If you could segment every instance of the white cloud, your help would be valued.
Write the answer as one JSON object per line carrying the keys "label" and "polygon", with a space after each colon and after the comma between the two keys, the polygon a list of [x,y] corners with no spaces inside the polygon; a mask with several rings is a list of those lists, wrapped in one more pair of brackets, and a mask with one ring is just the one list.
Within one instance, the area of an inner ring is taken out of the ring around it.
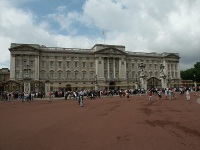
{"label": "white cloud", "polygon": [[94,25],[100,28],[108,29],[107,37],[107,41],[111,43],[120,44],[124,44],[128,50],[150,51],[163,52],[172,52],[179,53],[181,57],[181,68],[185,68],[189,66],[192,67],[193,64],[200,60],[200,49],[199,51],[200,43],[200,26],[199,28],[200,20],[200,11],[199,9],[200,5],[200,1],[194,1],[192,2],[188,0],[182,1],[181,0],[175,1],[162,1],[162,3],[158,0],[148,1],[150,0],[130,0],[125,2],[122,0],[111,1],[103,0],[99,1],[93,0],[89,0],[85,3],[83,15],[90,19],[89,22]]}
{"label": "white cloud", "polygon": [[[57,8],[57,12],[51,14],[47,14],[47,18],[41,22],[36,22],[40,16],[33,12],[19,7],[17,1],[14,3],[8,0],[0,0],[0,40],[4,42],[0,44],[0,49],[3,55],[0,56],[0,67],[9,67],[9,62],[10,54],[8,50],[10,43],[32,43],[50,46],[87,48],[91,48],[95,43],[103,43],[103,39],[100,37],[94,37],[90,40],[87,35],[79,35],[79,31],[74,25],[78,24],[90,28],[96,28],[106,31],[106,44],[114,44],[126,46],[126,51],[164,52],[172,52],[179,53],[181,57],[181,68],[183,69],[192,67],[198,61],[200,61],[200,26],[200,9],[199,11],[200,1],[196,0],[191,1],[189,0],[178,0],[174,1],[162,0],[164,1],[157,0],[87,0],[83,6],[81,13],[75,10],[71,12],[66,11],[67,7],[63,5]],[[56,29],[52,29],[52,22],[60,24],[58,30],[67,31],[67,35],[61,35],[56,32]]]}

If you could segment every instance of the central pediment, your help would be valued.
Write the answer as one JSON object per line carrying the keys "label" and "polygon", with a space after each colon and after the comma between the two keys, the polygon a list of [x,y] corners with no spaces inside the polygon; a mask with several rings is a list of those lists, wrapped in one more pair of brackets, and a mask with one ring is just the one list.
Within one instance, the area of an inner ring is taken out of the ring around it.
{"label": "central pediment", "polygon": [[126,53],[116,48],[109,48],[111,47],[103,49],[102,49],[95,52],[95,54],[107,54],[120,55],[126,55]]}
{"label": "central pediment", "polygon": [[13,51],[13,50],[16,51],[28,51],[26,50],[31,51],[33,50],[34,51],[38,50],[38,49],[34,47],[27,44],[21,44],[23,45],[14,46],[16,47],[12,47],[8,50]]}
{"label": "central pediment", "polygon": [[168,55],[164,57],[166,58],[172,58],[179,59],[181,58],[177,55],[173,54],[168,54]]}

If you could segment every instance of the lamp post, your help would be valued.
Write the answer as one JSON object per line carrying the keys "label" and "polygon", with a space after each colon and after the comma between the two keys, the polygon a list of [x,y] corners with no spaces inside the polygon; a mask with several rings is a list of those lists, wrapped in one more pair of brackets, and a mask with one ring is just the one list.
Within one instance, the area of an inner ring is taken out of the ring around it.
{"label": "lamp post", "polygon": [[[136,79],[135,83],[136,87],[134,88],[138,89],[138,86],[139,82],[138,84],[137,73],[136,75]],[[139,88],[140,88],[140,87],[139,86]]]}
{"label": "lamp post", "polygon": [[140,65],[140,69],[142,69],[142,73],[143,71],[145,67],[145,66],[142,62]]}
{"label": "lamp post", "polygon": [[160,74],[161,84],[161,88],[165,87],[164,88],[166,87],[166,82],[165,81],[166,75],[165,75],[163,70],[165,66],[162,64],[160,64]]}
{"label": "lamp post", "polygon": [[170,86],[171,79],[168,73],[168,79],[167,77],[168,85],[168,89]]}
{"label": "lamp post", "polygon": [[197,87],[196,80],[196,75],[194,73],[194,80],[195,92],[197,91]]}
{"label": "lamp post", "polygon": [[163,70],[165,66],[162,64],[160,64],[160,69],[163,74]]}
{"label": "lamp post", "polygon": [[95,75],[95,90],[98,90],[98,86],[97,75]]}
{"label": "lamp post", "polygon": [[31,92],[31,80],[30,73],[31,69],[30,69],[28,64],[27,64],[25,69],[24,70],[26,73],[24,80],[24,92],[29,93]]}
{"label": "lamp post", "polygon": [[143,90],[144,89],[146,89],[146,85],[144,79],[145,79],[144,70],[145,66],[142,62],[140,65],[140,69],[142,70],[140,76],[140,78]]}

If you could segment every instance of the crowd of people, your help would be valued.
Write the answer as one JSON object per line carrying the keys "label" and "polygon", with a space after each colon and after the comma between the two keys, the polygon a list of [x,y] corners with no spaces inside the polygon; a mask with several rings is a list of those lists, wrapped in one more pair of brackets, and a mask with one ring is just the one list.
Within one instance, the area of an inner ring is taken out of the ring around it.
{"label": "crowd of people", "polygon": [[26,102],[30,101],[33,101],[34,98],[41,98],[41,100],[44,96],[45,98],[45,96],[44,92],[34,92],[30,93],[22,92],[7,92],[5,91],[3,92],[4,91],[0,92],[0,96],[2,101],[8,101],[8,102],[12,100],[10,99],[17,99],[15,100],[20,99],[23,101],[21,102],[28,101]]}
{"label": "crowd of people", "polygon": [[[83,107],[83,98],[89,98],[92,100],[98,98],[111,96],[111,97],[115,95],[116,96],[129,98],[130,95],[140,95],[146,94],[148,95],[148,99],[152,101],[153,97],[157,97],[157,99],[167,99],[172,100],[177,98],[177,94],[179,93],[181,95],[186,95],[186,99],[190,101],[190,91],[194,89],[187,87],[181,87],[179,88],[162,88],[160,89],[156,88],[152,88],[148,90],[140,89],[131,89],[107,90],[87,90],[81,89],[83,90],[69,91],[64,92],[62,91],[60,92],[56,91],[50,92],[48,93],[49,99],[50,102],[52,97],[64,97],[65,100],[69,99],[73,99],[78,100],[79,104]],[[41,98],[45,97],[45,93],[41,91],[41,92],[28,93],[22,92],[0,92],[1,100],[4,101],[11,101],[11,99],[20,99],[23,101],[21,102],[29,101],[33,101],[34,98]]]}

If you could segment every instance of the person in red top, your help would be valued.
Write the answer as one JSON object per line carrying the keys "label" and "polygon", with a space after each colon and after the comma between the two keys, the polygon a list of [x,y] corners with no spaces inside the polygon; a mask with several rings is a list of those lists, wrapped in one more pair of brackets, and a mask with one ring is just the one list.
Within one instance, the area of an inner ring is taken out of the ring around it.
{"label": "person in red top", "polygon": [[151,89],[149,92],[149,100],[152,100],[152,94],[153,94]]}
{"label": "person in red top", "polygon": [[49,102],[51,102],[51,92],[49,92]]}

